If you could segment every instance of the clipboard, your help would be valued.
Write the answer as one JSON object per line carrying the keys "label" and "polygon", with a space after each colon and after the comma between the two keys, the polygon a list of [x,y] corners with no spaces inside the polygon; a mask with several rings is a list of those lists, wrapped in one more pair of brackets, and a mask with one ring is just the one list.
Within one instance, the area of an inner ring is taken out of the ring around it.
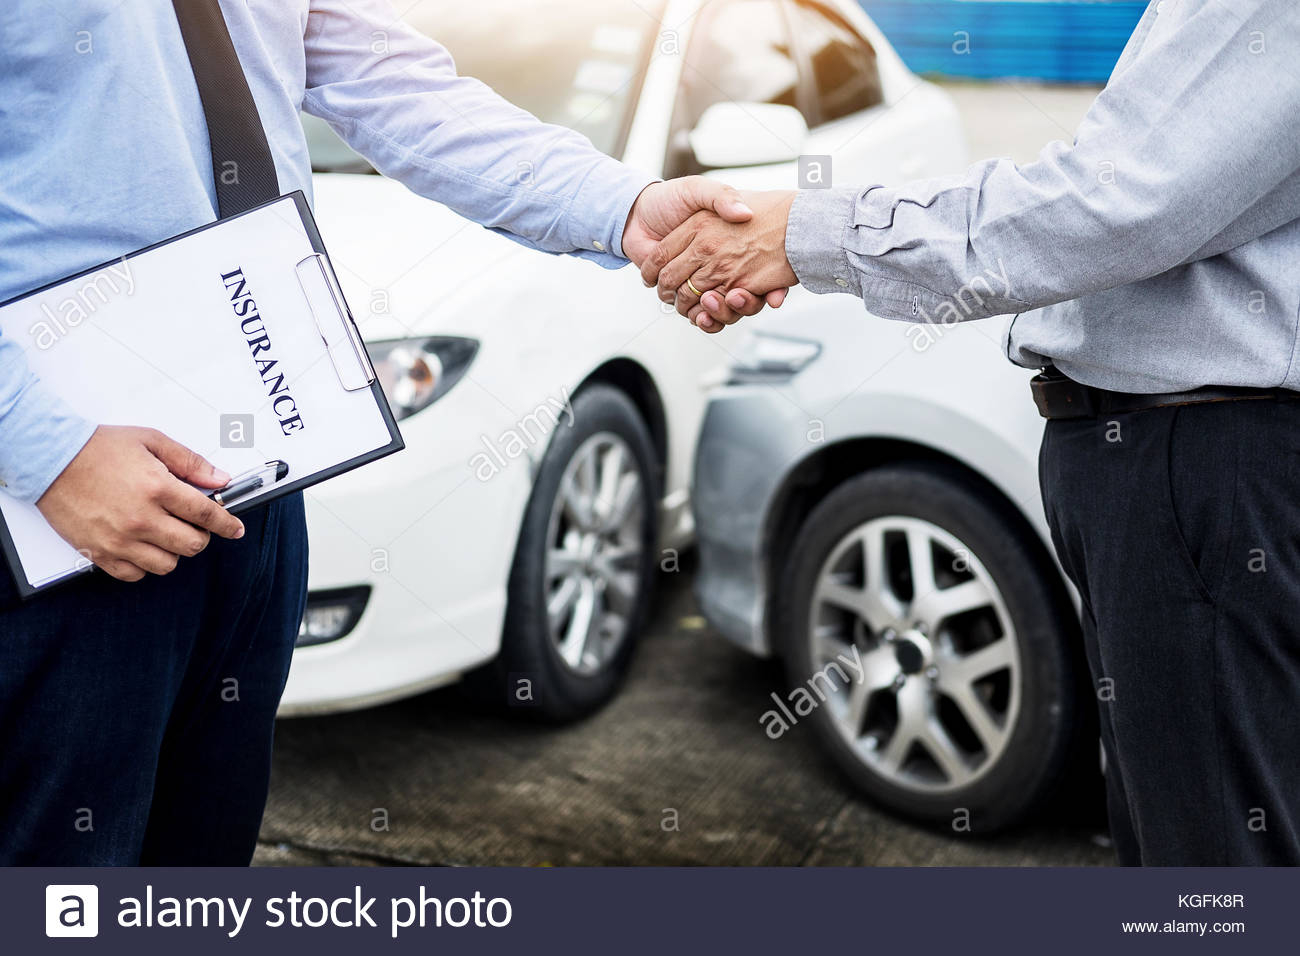
{"label": "clipboard", "polygon": [[[235,476],[273,460],[287,464],[285,477],[254,491],[227,507],[237,515],[402,450],[404,443],[302,191],[296,191],[225,219],[194,229],[0,303],[0,333],[22,343],[30,368],[77,413],[97,423],[156,427]],[[32,504],[17,500],[0,487],[0,544],[21,597],[26,598],[91,571],[94,565],[57,535]]]}

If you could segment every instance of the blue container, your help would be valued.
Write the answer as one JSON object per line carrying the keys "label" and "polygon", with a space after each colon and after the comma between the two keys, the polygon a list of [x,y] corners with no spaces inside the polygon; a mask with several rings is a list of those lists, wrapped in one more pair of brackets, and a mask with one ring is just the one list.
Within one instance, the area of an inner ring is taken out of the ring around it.
{"label": "blue container", "polygon": [[1084,0],[859,0],[913,71],[924,74],[986,78],[1023,78],[1062,83],[1104,83],[1148,3],[1129,0],[1088,2]]}

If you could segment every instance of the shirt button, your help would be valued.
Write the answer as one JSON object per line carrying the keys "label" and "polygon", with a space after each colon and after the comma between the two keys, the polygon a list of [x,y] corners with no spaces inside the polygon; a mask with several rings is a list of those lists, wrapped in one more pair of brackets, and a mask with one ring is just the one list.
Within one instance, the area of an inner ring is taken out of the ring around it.
{"label": "shirt button", "polygon": [[598,241],[594,241],[593,244],[594,249],[600,252],[605,252],[605,246],[602,242]]}
{"label": "shirt button", "polygon": [[849,284],[845,279],[841,278],[837,278],[835,281],[836,285],[841,288],[847,288]]}

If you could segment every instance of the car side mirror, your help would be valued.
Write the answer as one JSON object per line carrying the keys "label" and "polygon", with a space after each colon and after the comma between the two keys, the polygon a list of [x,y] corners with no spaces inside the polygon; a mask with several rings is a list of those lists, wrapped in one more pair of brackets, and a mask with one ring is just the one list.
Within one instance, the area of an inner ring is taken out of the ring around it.
{"label": "car side mirror", "polygon": [[776,164],[795,161],[802,153],[809,131],[806,120],[797,108],[780,104],[719,102],[707,108],[687,138],[698,165],[713,169]]}

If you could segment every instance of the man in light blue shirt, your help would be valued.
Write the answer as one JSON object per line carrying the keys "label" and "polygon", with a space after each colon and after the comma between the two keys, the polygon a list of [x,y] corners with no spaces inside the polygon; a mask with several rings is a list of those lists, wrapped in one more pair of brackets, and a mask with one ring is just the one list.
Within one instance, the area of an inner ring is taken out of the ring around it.
{"label": "man in light blue shirt", "polygon": [[723,299],[799,281],[814,291],[854,293],[875,314],[904,321],[945,323],[1018,312],[1008,334],[1007,355],[1022,366],[1054,369],[1036,382],[1039,409],[1048,418],[1040,465],[1044,502],[1058,556],[1081,596],[1083,636],[1098,693],[1113,835],[1121,862],[1163,865],[1300,864],[1300,495],[1300,70],[1300,6],[1293,0],[1163,0],[1151,3],[1107,84],[1070,143],[1052,143],[1028,166],[992,158],[957,176],[900,185],[749,196],[756,216],[742,227],[697,216],[648,260],[642,274],[709,332],[737,318]]}
{"label": "man in light blue shirt", "polygon": [[[97,425],[76,415],[32,375],[23,356],[27,342],[0,338],[0,480],[11,495],[35,503],[57,531],[105,570],[20,606],[6,577],[0,589],[0,860],[7,863],[246,863],[251,858],[266,792],[272,723],[305,597],[306,546],[300,498],[287,499],[238,521],[190,486],[219,487],[227,478],[187,449],[150,430]],[[576,254],[611,269],[645,257],[659,239],[700,208],[743,222],[750,214],[733,191],[702,179],[657,184],[602,154],[575,132],[542,124],[471,78],[458,77],[446,50],[403,24],[384,0],[219,0],[265,132],[281,192],[312,189],[300,109],[324,118],[379,171],[481,223],[546,252]],[[9,0],[0,9],[0,104],[0,300],[214,220],[217,196],[204,113],[171,0],[80,0],[55,3]],[[234,701],[219,694],[233,679],[239,688]],[[527,185],[517,180],[523,162],[534,171]]]}

